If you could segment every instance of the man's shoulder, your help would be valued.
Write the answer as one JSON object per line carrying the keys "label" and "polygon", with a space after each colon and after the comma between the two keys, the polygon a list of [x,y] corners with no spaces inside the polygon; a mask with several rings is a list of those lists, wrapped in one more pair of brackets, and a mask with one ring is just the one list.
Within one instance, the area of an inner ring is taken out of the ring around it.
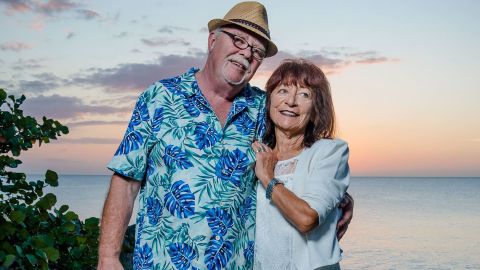
{"label": "man's shoulder", "polygon": [[196,87],[196,81],[194,75],[194,73],[199,70],[196,68],[190,68],[188,71],[182,74],[161,79],[153,83],[140,94],[141,97],[148,101],[154,100],[156,98],[160,95],[168,93],[171,94],[180,94],[180,92],[183,92],[181,88],[184,88],[186,83],[190,82],[190,87]]}
{"label": "man's shoulder", "polygon": [[252,86],[248,84],[246,90],[245,95],[247,99],[247,101],[249,101],[259,105],[260,107],[264,106],[266,98],[266,92],[258,87]]}
{"label": "man's shoulder", "polygon": [[263,90],[258,87],[249,85],[250,90],[253,96],[258,96],[260,98],[265,98],[266,96],[266,91]]}

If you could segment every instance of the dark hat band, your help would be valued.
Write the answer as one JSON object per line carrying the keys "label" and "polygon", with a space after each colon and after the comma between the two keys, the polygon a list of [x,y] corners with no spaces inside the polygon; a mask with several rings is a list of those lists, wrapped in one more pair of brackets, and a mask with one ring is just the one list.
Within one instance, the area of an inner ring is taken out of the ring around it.
{"label": "dark hat band", "polygon": [[240,19],[228,19],[231,21],[238,23],[243,24],[256,29],[263,33],[264,34],[270,39],[270,36],[267,30],[260,26],[252,22],[246,20]]}

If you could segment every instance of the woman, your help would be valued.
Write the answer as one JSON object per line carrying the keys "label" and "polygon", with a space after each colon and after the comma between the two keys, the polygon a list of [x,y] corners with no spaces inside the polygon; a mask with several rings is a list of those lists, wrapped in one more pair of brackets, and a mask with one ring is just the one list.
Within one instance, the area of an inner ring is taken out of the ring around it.
{"label": "woman", "polygon": [[341,252],[336,235],[336,224],[341,215],[337,206],[341,201],[349,184],[348,147],[345,142],[334,138],[334,110],[328,81],[322,71],[312,63],[305,60],[288,60],[280,65],[273,73],[266,85],[267,97],[267,125],[263,143],[255,142],[251,145],[256,154],[256,174],[259,181],[257,191],[256,238],[254,269],[340,269]]}

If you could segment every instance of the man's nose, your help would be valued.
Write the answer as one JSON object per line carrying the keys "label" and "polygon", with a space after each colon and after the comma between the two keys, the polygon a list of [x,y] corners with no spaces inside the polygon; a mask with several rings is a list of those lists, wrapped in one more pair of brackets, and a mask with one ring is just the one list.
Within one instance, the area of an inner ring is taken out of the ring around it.
{"label": "man's nose", "polygon": [[253,46],[249,45],[244,49],[241,49],[240,52],[240,54],[244,56],[246,59],[251,60],[253,55],[252,49],[253,51]]}

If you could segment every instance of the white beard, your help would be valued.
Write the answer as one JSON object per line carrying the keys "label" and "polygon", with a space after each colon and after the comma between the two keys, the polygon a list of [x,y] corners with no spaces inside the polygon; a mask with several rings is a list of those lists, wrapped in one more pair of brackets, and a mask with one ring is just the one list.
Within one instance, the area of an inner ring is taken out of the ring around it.
{"label": "white beard", "polygon": [[[222,75],[225,80],[226,81],[230,84],[235,86],[240,85],[243,83],[244,83],[245,78],[250,71],[250,63],[244,59],[242,58],[238,58],[234,55],[232,55],[225,60],[221,70]],[[230,60],[236,58],[236,61],[240,61],[243,62],[246,67],[247,67],[245,72],[241,79],[238,81],[233,81],[228,78],[225,72],[226,65],[229,64]]]}

